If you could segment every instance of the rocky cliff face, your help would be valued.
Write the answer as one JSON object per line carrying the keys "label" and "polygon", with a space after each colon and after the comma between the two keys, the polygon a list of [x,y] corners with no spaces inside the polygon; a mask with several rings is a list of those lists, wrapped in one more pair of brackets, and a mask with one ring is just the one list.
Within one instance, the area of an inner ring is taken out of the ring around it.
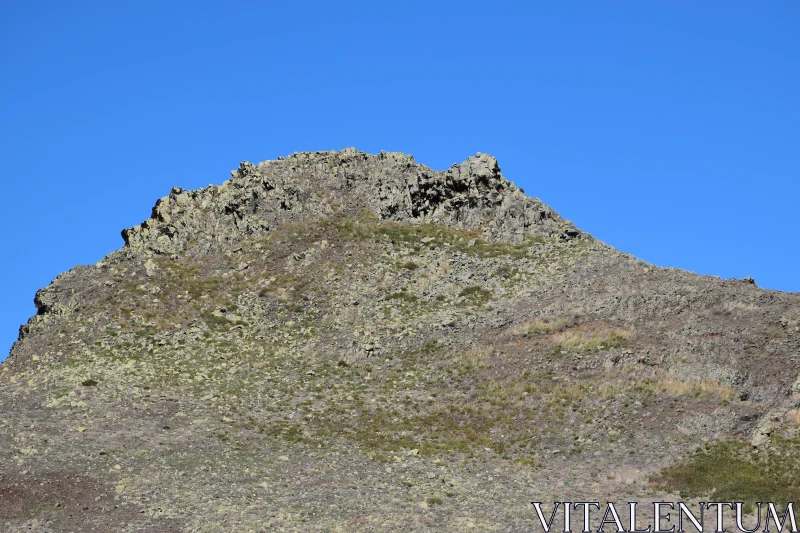
{"label": "rocky cliff face", "polygon": [[185,250],[190,243],[206,253],[251,237],[263,235],[278,223],[285,221],[317,220],[335,213],[353,214],[366,210],[387,221],[435,222],[461,228],[479,228],[486,238],[518,242],[529,236],[550,236],[566,229],[564,222],[553,211],[538,200],[525,196],[515,185],[504,178],[494,157],[481,153],[443,172],[437,172],[415,162],[412,156],[399,153],[366,154],[351,148],[340,152],[302,153],[253,165],[244,161],[225,184],[194,191],[173,188],[169,196],[158,201],[150,218],[141,225],[122,231],[128,247],[163,253],[175,253]]}
{"label": "rocky cliff face", "polygon": [[[649,265],[593,239],[503,178],[495,158],[481,153],[441,173],[417,164],[405,154],[348,151],[305,153],[238,168],[228,182],[196,191],[176,189],[156,203],[150,220],[122,232],[126,245],[94,265],[75,267],[36,294],[38,313],[26,325],[0,372],[0,519],[2,530],[207,531],[532,531],[538,527],[528,502],[675,499],[663,491],[689,489],[678,482],[682,462],[701,442],[719,442],[709,456],[730,465],[748,464],[749,483],[763,470],[758,487],[796,487],[800,465],[796,436],[800,421],[800,295],[761,290],[748,281],[718,279]],[[779,478],[764,466],[771,456],[785,458],[789,478]],[[756,446],[753,458],[738,455],[738,442]]]}

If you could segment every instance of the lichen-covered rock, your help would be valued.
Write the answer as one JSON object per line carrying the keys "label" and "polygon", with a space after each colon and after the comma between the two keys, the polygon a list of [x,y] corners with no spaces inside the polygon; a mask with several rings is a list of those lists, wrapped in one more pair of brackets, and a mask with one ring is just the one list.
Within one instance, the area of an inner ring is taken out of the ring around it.
{"label": "lichen-covered rock", "polygon": [[262,234],[282,221],[314,219],[334,213],[351,214],[366,209],[384,220],[407,221],[430,221],[466,228],[481,228],[487,238],[509,241],[520,241],[526,236],[551,236],[567,230],[574,236],[577,232],[541,201],[527,196],[502,175],[496,159],[489,155],[480,153],[441,173],[416,163],[411,155],[386,152],[375,155],[347,149],[338,152],[301,153],[255,165],[244,161],[222,185],[189,192],[178,187],[156,203],[150,219],[121,233],[130,249],[162,253],[175,253],[192,247],[206,252],[248,237]]}

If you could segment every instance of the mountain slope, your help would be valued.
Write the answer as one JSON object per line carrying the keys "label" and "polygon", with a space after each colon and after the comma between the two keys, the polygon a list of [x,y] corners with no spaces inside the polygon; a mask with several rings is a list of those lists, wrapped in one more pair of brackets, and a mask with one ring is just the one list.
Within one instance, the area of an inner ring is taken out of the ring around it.
{"label": "mountain slope", "polygon": [[27,323],[0,372],[0,522],[5,530],[78,531],[285,531],[531,531],[538,522],[529,501],[655,499],[662,489],[649,478],[708,439],[744,438],[769,451],[778,435],[794,438],[800,418],[800,295],[761,290],[747,280],[722,280],[649,265],[591,238],[504,178],[494,158],[482,153],[439,173],[397,153],[365,154],[349,148],[340,152],[304,153],[254,165],[243,163],[223,185],[190,192],[177,188],[155,205],[151,219],[122,233],[126,245],[93,266],[76,267],[36,294],[37,315]]}

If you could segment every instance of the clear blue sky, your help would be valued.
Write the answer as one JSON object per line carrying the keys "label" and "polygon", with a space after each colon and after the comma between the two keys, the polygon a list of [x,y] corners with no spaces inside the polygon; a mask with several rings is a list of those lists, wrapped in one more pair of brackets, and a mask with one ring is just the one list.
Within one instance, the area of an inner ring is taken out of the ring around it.
{"label": "clear blue sky", "polygon": [[4,204],[0,217],[2,304],[0,308],[0,360],[16,338],[18,328],[33,312],[34,291],[76,264],[93,263],[123,244],[119,232],[146,219],[155,201],[177,185],[190,189],[225,180],[241,160],[259,161],[298,151],[355,148],[367,151],[404,151],[433,168],[444,169],[478,151],[495,154],[506,176],[603,241],[656,264],[727,277],[753,276],[761,287],[800,292],[800,224],[798,220],[800,154],[800,1],[710,1],[418,2],[89,2],[0,1],[0,158]]}

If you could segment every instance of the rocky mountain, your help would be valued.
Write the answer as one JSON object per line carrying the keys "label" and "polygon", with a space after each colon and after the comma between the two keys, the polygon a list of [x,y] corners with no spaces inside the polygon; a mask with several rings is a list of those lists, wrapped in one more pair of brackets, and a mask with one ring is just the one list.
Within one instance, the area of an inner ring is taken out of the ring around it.
{"label": "rocky mountain", "polygon": [[530,501],[643,501],[719,497],[786,502],[800,494],[800,295],[759,289],[751,280],[726,280],[650,265],[592,238],[504,178],[494,157],[481,153],[440,173],[401,153],[368,154],[349,149],[338,152],[301,153],[254,165],[244,161],[225,183],[190,192],[177,187],[157,202],[148,221],[123,231],[124,246],[94,265],[75,267],[36,294],[37,315],[30,319],[0,370],[0,531],[533,531],[540,526]]}

